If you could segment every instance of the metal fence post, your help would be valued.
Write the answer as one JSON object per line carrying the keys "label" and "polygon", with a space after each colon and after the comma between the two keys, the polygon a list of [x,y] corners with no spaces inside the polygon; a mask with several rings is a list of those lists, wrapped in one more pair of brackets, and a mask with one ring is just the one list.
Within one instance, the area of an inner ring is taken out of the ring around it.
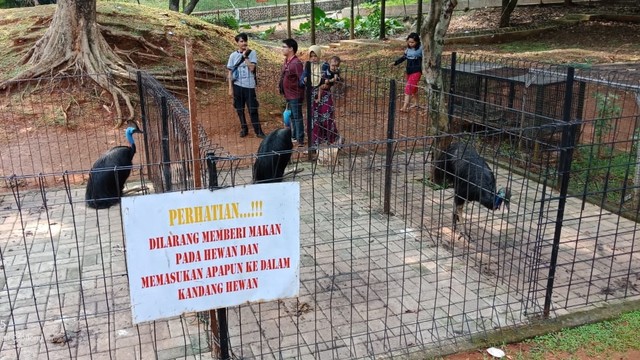
{"label": "metal fence post", "polygon": [[[211,330],[213,337],[219,339],[219,347],[214,346],[214,351],[219,358],[223,360],[230,360],[229,347],[228,324],[226,314],[226,308],[221,308],[216,310],[210,310],[209,314]],[[216,162],[218,158],[213,151],[206,154],[207,169],[208,167],[209,184],[208,188],[212,191],[218,189],[219,185],[218,183]]]}
{"label": "metal fence post", "polygon": [[217,309],[217,313],[219,326],[220,346],[220,358],[223,360],[229,360],[230,358],[229,350],[228,327],[227,319],[226,314],[227,308],[221,308]]}
{"label": "metal fence post", "polygon": [[[142,73],[139,69],[136,73],[138,89],[140,106],[140,115],[141,119],[142,127],[144,134],[143,138],[145,150],[146,163],[149,164],[151,163],[150,156],[150,151],[148,139],[149,135],[149,127],[147,115],[146,102],[144,93],[143,78]],[[151,173],[150,165],[147,165],[147,170],[150,175]]]}
{"label": "metal fence post", "polygon": [[[305,89],[306,105],[306,115],[307,119],[306,124],[307,148],[311,148],[312,144],[311,142],[312,132],[312,101],[313,103],[312,94],[311,64],[309,60],[305,63],[306,83]],[[309,150],[308,153],[309,160],[312,160],[313,154],[311,150]]]}
{"label": "metal fence post", "polygon": [[451,58],[450,83],[448,101],[448,116],[449,126],[451,126],[453,119],[454,108],[455,96],[455,85],[456,75],[457,53],[452,51]]}
{"label": "metal fence post", "polygon": [[167,99],[164,95],[161,98],[161,106],[162,128],[162,170],[164,178],[164,192],[171,191],[172,187],[171,171],[170,164],[171,159],[170,159],[169,136],[169,127],[168,110]]}
{"label": "metal fence post", "polygon": [[214,190],[218,188],[217,169],[216,162],[218,158],[216,157],[214,152],[210,152],[206,154],[207,167],[208,169],[209,187],[208,185],[209,190]]}
{"label": "metal fence post", "polygon": [[394,144],[395,113],[396,111],[396,80],[390,80],[388,117],[387,136],[387,144],[385,164],[385,173],[384,196],[384,213],[389,215],[390,211],[391,185],[392,179],[393,150]]}
{"label": "metal fence post", "polygon": [[570,66],[567,71],[567,77],[565,87],[565,94],[563,112],[563,127],[561,145],[561,149],[558,173],[560,180],[560,191],[553,243],[548,276],[546,290],[543,314],[544,318],[548,318],[550,311],[554,283],[560,243],[561,234],[570,176],[572,157],[575,144],[576,132],[576,124],[572,122],[572,114],[571,110],[572,106],[573,89],[575,69]]}

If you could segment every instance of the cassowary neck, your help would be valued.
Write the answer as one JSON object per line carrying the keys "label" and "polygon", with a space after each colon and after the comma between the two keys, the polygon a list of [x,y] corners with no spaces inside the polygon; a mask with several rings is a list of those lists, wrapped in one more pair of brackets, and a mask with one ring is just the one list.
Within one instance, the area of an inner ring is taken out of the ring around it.
{"label": "cassowary neck", "polygon": [[128,141],[132,148],[135,148],[135,143],[132,134],[134,133],[128,129],[128,131],[126,131],[126,137]]}
{"label": "cassowary neck", "polygon": [[133,136],[133,129],[129,127],[125,133],[127,139],[130,145],[131,150],[132,154],[135,154],[136,150],[136,147]]}
{"label": "cassowary neck", "polygon": [[499,209],[503,201],[502,197],[498,196],[495,196],[494,205],[493,210]]}

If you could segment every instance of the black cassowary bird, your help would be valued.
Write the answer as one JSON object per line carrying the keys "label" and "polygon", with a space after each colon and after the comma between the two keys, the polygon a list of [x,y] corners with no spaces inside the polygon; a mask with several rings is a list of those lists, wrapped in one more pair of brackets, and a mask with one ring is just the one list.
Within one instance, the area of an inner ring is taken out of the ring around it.
{"label": "black cassowary bird", "polygon": [[291,152],[293,145],[291,138],[291,131],[288,127],[274,131],[268,134],[262,141],[257,152],[257,158],[253,166],[253,183],[270,183],[281,182],[284,174],[285,169],[289,163],[291,156]]}
{"label": "black cassowary bird", "polygon": [[485,207],[493,211],[498,210],[503,203],[508,210],[511,193],[509,188],[502,188],[496,192],[496,183],[494,175],[485,161],[471,144],[461,143],[453,143],[444,150],[436,161],[434,173],[433,182],[437,184],[454,188],[454,196],[455,212],[453,216],[453,224],[454,230],[459,219],[466,201],[476,201]]}
{"label": "black cassowary bird", "polygon": [[86,189],[85,198],[87,206],[97,209],[103,209],[119,203],[123,188],[131,172],[132,160],[136,152],[136,146],[133,138],[133,134],[138,133],[143,133],[135,122],[129,121],[125,134],[130,146],[118,146],[114,147],[102,155],[96,160],[91,169]]}

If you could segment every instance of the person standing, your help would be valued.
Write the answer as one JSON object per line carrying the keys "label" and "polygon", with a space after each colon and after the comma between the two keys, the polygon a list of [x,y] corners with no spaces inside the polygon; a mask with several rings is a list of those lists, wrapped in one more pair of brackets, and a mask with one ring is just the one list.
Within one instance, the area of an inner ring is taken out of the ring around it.
{"label": "person standing", "polygon": [[310,74],[306,74],[306,66],[301,83],[306,84],[306,78],[311,78],[311,108],[312,120],[311,145],[316,147],[324,143],[333,144],[336,140],[338,135],[335,123],[335,112],[331,90],[332,85],[339,80],[339,71],[340,59],[334,56],[329,63],[320,63],[321,50],[320,46],[312,45],[309,49]]}
{"label": "person standing", "polygon": [[410,98],[414,96],[417,106],[417,98],[418,84],[422,74],[422,68],[423,50],[418,33],[410,33],[406,40],[407,47],[404,52],[403,56],[399,58],[390,65],[394,66],[406,61],[406,84],[404,93],[405,93],[403,105],[400,110],[402,112],[406,112],[409,108]]}
{"label": "person standing", "polygon": [[282,67],[279,85],[280,94],[283,95],[292,114],[291,129],[292,127],[292,136],[297,142],[299,147],[304,146],[304,126],[302,112],[302,104],[304,97],[304,89],[299,85],[303,70],[303,64],[297,56],[298,44],[294,39],[284,39],[282,47],[282,52],[285,58],[285,61]]}
{"label": "person standing", "polygon": [[332,56],[327,64],[326,61],[322,66],[322,80],[319,88],[318,101],[319,104],[318,111],[319,116],[322,120],[322,139],[331,144],[335,143],[338,140],[339,136],[335,120],[335,108],[332,87],[342,81],[340,74],[340,69],[341,59],[337,56]]}
{"label": "person standing", "polygon": [[258,138],[264,138],[265,136],[260,124],[258,110],[259,106],[256,93],[256,77],[257,53],[248,48],[248,38],[246,33],[240,33],[234,37],[238,48],[230,55],[227,65],[228,73],[229,95],[233,97],[233,105],[238,115],[241,126],[240,137],[244,137],[249,133],[244,110],[246,104],[248,108],[251,124]]}

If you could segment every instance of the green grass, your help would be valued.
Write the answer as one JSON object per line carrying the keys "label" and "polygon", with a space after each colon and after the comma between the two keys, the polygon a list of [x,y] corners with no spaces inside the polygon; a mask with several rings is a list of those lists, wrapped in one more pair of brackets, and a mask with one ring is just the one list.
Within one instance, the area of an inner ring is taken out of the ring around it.
{"label": "green grass", "polygon": [[501,50],[515,53],[528,52],[535,52],[548,51],[553,49],[553,47],[545,43],[540,42],[519,41],[500,45],[499,47]]}
{"label": "green grass", "polygon": [[[640,310],[623,314],[615,319],[562,330],[558,332],[547,334],[523,341],[520,350],[515,350],[518,344],[509,347],[505,344],[497,344],[496,347],[506,350],[509,359],[518,360],[544,360],[551,357],[555,359],[583,359],[584,355],[594,359],[614,359],[613,353],[624,353],[628,351],[640,350],[640,341],[638,337],[640,330]],[[483,351],[483,360],[492,358],[487,353]],[[581,358],[574,354],[580,352]],[[469,353],[477,354],[477,350]],[[469,357],[475,359],[478,357]],[[435,358],[441,360],[443,358]]]}
{"label": "green grass", "polygon": [[[633,177],[635,173],[635,152],[631,154],[627,151],[620,151],[612,149],[603,145],[594,145],[592,146],[579,146],[574,153],[574,158],[572,162],[570,185],[570,191],[575,194],[581,194],[586,191],[592,199],[598,203],[602,202],[602,197],[606,195],[606,201],[615,207],[624,202],[623,196],[630,195],[629,190],[624,195],[622,189],[627,187],[628,183]],[[608,186],[605,193],[605,183]]]}
{"label": "green grass", "polygon": [[526,342],[533,346],[533,350],[531,355],[551,353],[574,353],[582,349],[588,356],[595,356],[604,354],[610,352],[623,352],[629,350],[640,350],[640,343],[638,336],[640,332],[640,311],[635,311],[621,315],[618,319],[596,323],[563,330],[559,332],[540,336]]}

